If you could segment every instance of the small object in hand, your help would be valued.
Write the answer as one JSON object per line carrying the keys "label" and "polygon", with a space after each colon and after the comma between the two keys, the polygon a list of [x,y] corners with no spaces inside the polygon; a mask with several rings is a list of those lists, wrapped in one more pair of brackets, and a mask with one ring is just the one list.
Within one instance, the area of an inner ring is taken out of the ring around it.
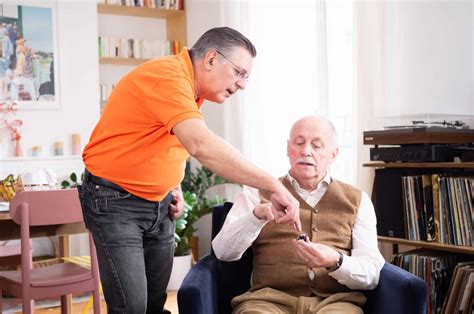
{"label": "small object in hand", "polygon": [[306,242],[308,242],[308,236],[306,234],[302,234],[298,236],[296,240],[302,240]]}

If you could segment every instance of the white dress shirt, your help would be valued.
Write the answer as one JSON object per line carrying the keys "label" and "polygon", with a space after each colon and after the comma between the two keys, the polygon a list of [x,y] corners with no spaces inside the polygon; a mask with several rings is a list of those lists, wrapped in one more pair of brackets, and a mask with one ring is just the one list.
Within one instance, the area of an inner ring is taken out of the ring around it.
{"label": "white dress shirt", "polygon": [[[380,271],[386,262],[378,249],[377,243],[376,218],[372,202],[366,193],[362,192],[360,204],[352,231],[352,245],[351,256],[344,255],[342,264],[339,269],[328,274],[342,284],[351,289],[373,289],[378,285]],[[239,260],[243,254],[254,242],[267,221],[258,219],[253,213],[253,209],[261,203],[258,190],[253,188],[245,187],[237,197],[229,213],[221,230],[212,242],[213,249],[218,259],[226,261],[232,261]],[[331,181],[329,174],[324,177],[315,190],[309,192],[301,188],[296,180],[287,174],[288,178],[296,192],[312,207],[316,206],[327,190]]]}

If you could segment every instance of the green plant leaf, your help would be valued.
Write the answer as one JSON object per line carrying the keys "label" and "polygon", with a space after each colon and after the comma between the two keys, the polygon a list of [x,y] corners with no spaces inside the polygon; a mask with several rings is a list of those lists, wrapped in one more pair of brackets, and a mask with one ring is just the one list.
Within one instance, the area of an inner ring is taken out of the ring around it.
{"label": "green plant leaf", "polygon": [[67,179],[62,181],[61,184],[62,189],[71,188],[77,187],[77,186],[81,184],[81,183],[84,179],[84,171],[81,175],[81,180],[79,183],[77,180],[77,176],[75,172],[72,172],[69,177],[70,182]]}
{"label": "green plant leaf", "polygon": [[67,180],[63,180],[61,183],[62,189],[65,189],[69,187],[70,185],[70,184]]}
{"label": "green plant leaf", "polygon": [[[211,213],[214,206],[222,204],[227,200],[218,196],[208,198],[206,194],[208,189],[214,186],[231,182],[221,177],[216,175],[211,171],[204,167],[199,167],[191,171],[189,165],[187,165],[184,179],[181,184],[183,192],[183,196],[185,203],[185,214],[176,221],[176,231],[175,238],[176,240],[175,255],[179,255],[188,254],[190,250],[188,243],[196,230],[193,224],[203,216]],[[186,220],[183,225],[182,220]]]}

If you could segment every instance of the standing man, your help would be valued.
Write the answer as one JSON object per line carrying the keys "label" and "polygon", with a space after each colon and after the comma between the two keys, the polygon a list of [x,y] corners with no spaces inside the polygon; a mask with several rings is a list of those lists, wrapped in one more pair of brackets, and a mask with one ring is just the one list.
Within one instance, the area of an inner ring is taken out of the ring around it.
{"label": "standing man", "polygon": [[86,168],[84,181],[79,191],[84,213],[85,223],[93,235],[99,260],[99,268],[109,313],[161,313],[166,300],[166,290],[172,267],[175,224],[174,219],[180,216],[183,210],[183,198],[179,187],[184,174],[185,162],[189,155],[214,172],[233,181],[268,191],[273,207],[276,222],[293,224],[296,229],[301,229],[297,201],[279,181],[247,161],[232,147],[208,129],[199,110],[204,100],[222,103],[239,90],[245,88],[256,52],[255,48],[249,40],[237,31],[226,27],[212,29],[203,34],[191,49],[183,49],[180,54],[151,61],[141,65],[121,79],[111,95],[103,113],[83,153],[83,158]]}

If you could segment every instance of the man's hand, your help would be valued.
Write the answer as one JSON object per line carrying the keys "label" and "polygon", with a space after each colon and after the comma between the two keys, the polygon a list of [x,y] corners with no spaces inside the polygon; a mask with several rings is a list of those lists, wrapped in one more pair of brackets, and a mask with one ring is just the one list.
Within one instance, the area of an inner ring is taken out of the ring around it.
{"label": "man's hand", "polygon": [[338,252],[334,249],[326,245],[319,243],[315,243],[298,240],[293,240],[293,245],[299,257],[310,267],[324,267],[328,268],[334,266],[338,261],[340,256]]}
{"label": "man's hand", "polygon": [[263,220],[267,220],[271,221],[275,220],[275,215],[277,215],[277,211],[274,208],[271,203],[265,203],[259,205],[254,208],[253,213],[258,219]]}
{"label": "man's hand", "polygon": [[184,200],[181,191],[176,190],[172,190],[173,199],[170,205],[169,206],[169,212],[170,218],[174,220],[178,218],[183,214],[184,210]]}
{"label": "man's hand", "polygon": [[293,224],[296,230],[301,231],[301,225],[299,207],[299,203],[287,189],[282,185],[281,185],[280,189],[271,194],[270,200],[273,206],[276,211],[275,222],[278,223],[284,223]]}

